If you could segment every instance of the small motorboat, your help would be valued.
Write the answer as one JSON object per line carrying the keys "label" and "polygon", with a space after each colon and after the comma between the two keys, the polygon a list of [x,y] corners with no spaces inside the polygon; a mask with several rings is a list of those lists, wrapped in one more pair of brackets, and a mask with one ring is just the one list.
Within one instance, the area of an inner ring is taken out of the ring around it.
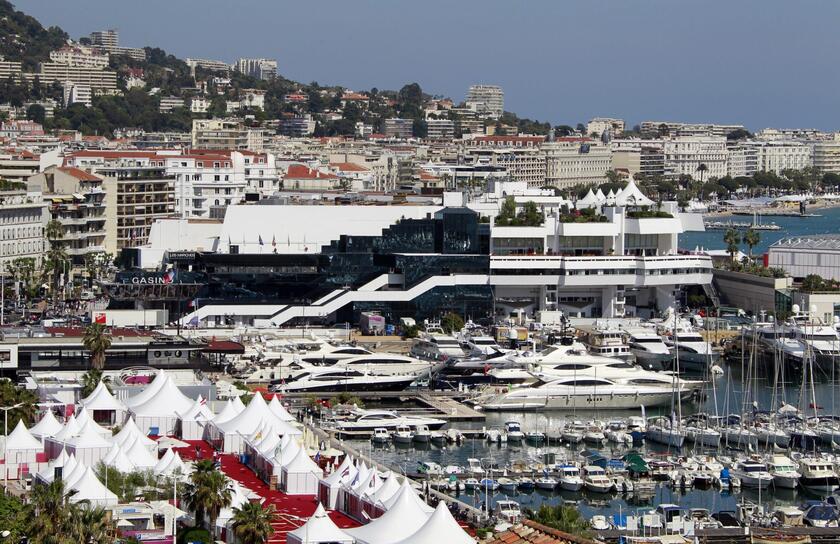
{"label": "small motorboat", "polygon": [[428,426],[424,425],[417,425],[412,435],[412,439],[414,442],[425,443],[429,443],[431,439],[431,432]]}
{"label": "small motorboat", "polygon": [[499,489],[507,493],[515,493],[518,487],[518,482],[510,478],[506,477],[502,477],[497,480]]}
{"label": "small motorboat", "polygon": [[433,431],[430,435],[430,439],[431,443],[440,446],[445,446],[448,442],[448,437],[446,433],[442,431]]}
{"label": "small motorboat", "polygon": [[590,525],[593,530],[598,531],[605,531],[610,529],[610,526],[605,515],[594,515],[590,520]]}
{"label": "small motorboat", "polygon": [[535,483],[533,479],[528,477],[521,477],[517,479],[517,485],[519,490],[527,493],[532,492],[535,488]]}
{"label": "small motorboat", "polygon": [[499,489],[499,484],[498,480],[490,478],[482,478],[479,482],[479,489],[482,491],[492,492]]}
{"label": "small motorboat", "polygon": [[382,444],[387,443],[391,440],[391,436],[387,429],[379,427],[374,429],[371,439],[373,443]]}
{"label": "small motorboat", "polygon": [[598,493],[609,493],[613,490],[614,486],[613,482],[607,477],[603,468],[592,465],[583,468],[584,477],[583,477],[585,489],[591,492]]}
{"label": "small motorboat", "polygon": [[404,444],[410,444],[413,439],[413,433],[411,429],[408,425],[398,425],[393,433],[392,437],[393,443]]}
{"label": "small motorboat", "polygon": [[584,484],[583,480],[580,474],[580,469],[576,466],[570,465],[559,466],[559,485],[562,490],[566,491],[575,492],[580,491]]}
{"label": "small motorboat", "polygon": [[558,485],[558,481],[554,478],[550,476],[543,476],[535,480],[535,485],[537,489],[549,491],[553,491]]}
{"label": "small motorboat", "polygon": [[507,436],[508,442],[516,443],[521,442],[525,438],[525,434],[522,432],[520,422],[510,421],[504,424],[504,432]]}
{"label": "small motorboat", "polygon": [[546,438],[546,434],[538,431],[530,431],[526,433],[526,441],[532,444],[539,445],[545,442]]}
{"label": "small motorboat", "polygon": [[481,484],[480,483],[478,479],[474,478],[468,478],[463,482],[465,489],[469,490],[473,490],[473,491],[479,488]]}

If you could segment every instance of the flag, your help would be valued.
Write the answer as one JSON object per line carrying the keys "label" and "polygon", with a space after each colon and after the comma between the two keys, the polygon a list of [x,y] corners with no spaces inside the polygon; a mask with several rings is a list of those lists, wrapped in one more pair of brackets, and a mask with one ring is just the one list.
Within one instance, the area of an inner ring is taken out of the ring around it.
{"label": "flag", "polygon": [[276,247],[276,236],[273,235],[272,242],[272,246],[275,247]]}
{"label": "flag", "polygon": [[102,313],[97,313],[94,318],[94,322],[97,324],[105,324],[107,323],[106,314]]}
{"label": "flag", "polygon": [[205,398],[201,397],[200,404],[202,405],[206,405],[206,401],[207,402]]}
{"label": "flag", "polygon": [[170,284],[174,281],[175,277],[175,271],[174,269],[170,269],[164,273],[163,280],[164,284]]}
{"label": "flag", "polygon": [[260,246],[262,246],[264,245],[263,240],[260,234],[258,237],[258,242]]}
{"label": "flag", "polygon": [[194,316],[188,323],[189,326],[192,326],[197,327],[199,324],[199,320],[198,316]]}
{"label": "flag", "polygon": [[320,451],[317,451],[314,457],[314,461],[317,463],[319,461],[320,457]]}

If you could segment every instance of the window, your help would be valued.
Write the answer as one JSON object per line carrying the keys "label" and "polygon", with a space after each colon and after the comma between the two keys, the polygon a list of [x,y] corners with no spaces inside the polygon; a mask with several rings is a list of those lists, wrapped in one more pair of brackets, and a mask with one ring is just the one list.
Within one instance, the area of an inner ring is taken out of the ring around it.
{"label": "window", "polygon": [[214,175],[214,181],[220,181],[220,175]]}

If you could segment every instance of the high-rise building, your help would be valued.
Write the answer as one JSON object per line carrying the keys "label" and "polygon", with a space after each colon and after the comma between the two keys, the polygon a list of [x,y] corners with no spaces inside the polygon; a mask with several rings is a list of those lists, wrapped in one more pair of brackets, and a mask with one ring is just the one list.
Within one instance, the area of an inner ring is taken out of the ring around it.
{"label": "high-rise building", "polygon": [[408,139],[412,137],[413,133],[413,121],[409,119],[392,118],[384,120],[383,131],[385,136],[389,138],[402,139]]}
{"label": "high-rise building", "polygon": [[493,118],[501,117],[504,111],[504,93],[502,87],[495,85],[472,85],[469,89],[466,99],[467,107],[475,109],[477,112],[486,114]]}
{"label": "high-rise building", "polygon": [[91,43],[101,47],[107,51],[108,50],[119,47],[119,32],[115,29],[110,29],[108,30],[96,31],[91,33],[90,36]]}
{"label": "high-rise building", "polygon": [[270,80],[275,78],[277,74],[277,60],[258,58],[239,58],[233,66],[235,71],[248,76],[264,80]]}
{"label": "high-rise building", "polygon": [[265,134],[264,130],[245,127],[241,121],[233,119],[194,119],[192,133],[192,148],[197,149],[230,150],[249,150],[258,152],[263,149]]}
{"label": "high-rise building", "polygon": [[821,173],[840,173],[840,141],[834,140],[832,141],[816,141],[810,143],[812,151],[813,163],[814,168]]}
{"label": "high-rise building", "polygon": [[445,140],[454,138],[455,129],[455,125],[453,121],[449,119],[428,119],[427,124],[428,129],[427,138],[435,140]]}
{"label": "high-rise building", "polygon": [[605,132],[612,136],[619,136],[625,131],[625,121],[621,119],[605,118],[593,118],[588,123],[586,129],[586,135],[594,135],[599,138],[602,137]]}
{"label": "high-rise building", "polygon": [[688,175],[699,181],[706,181],[712,178],[721,178],[727,174],[727,153],[725,137],[696,136],[687,136],[668,139],[664,140],[665,176],[675,180],[681,175]]}

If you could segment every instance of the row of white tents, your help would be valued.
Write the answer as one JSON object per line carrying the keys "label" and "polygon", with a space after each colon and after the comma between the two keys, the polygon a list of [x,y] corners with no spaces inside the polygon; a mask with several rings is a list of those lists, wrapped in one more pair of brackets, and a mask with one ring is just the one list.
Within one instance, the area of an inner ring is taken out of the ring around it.
{"label": "row of white tents", "polygon": [[594,193],[591,188],[587,194],[576,202],[576,209],[592,208],[604,205],[611,206],[650,206],[654,204],[652,200],[643,194],[634,181],[630,180],[625,188],[616,193],[611,190],[605,195],[600,188]]}

